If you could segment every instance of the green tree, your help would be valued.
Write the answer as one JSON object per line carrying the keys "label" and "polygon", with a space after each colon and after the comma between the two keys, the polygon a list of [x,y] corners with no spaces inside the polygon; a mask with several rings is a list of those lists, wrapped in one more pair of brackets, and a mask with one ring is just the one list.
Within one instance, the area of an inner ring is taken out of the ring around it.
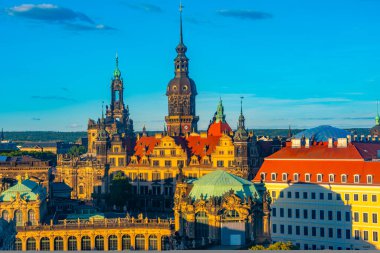
{"label": "green tree", "polygon": [[131,189],[132,187],[129,181],[129,179],[120,172],[118,172],[113,178],[110,186],[110,190],[108,198],[107,197],[109,206],[114,206],[114,205],[120,210],[125,206],[127,202],[131,195]]}
{"label": "green tree", "polygon": [[298,250],[300,249],[296,246],[291,243],[293,242],[280,242],[282,241],[269,245],[266,249],[264,246],[260,245],[256,245],[250,248],[250,250]]}
{"label": "green tree", "polygon": [[57,160],[57,156],[54,153],[50,152],[27,151],[22,151],[18,150],[16,151],[6,152],[0,153],[0,156],[16,157],[19,156],[30,156],[37,159],[44,161],[51,161],[49,162],[53,165],[56,165]]}
{"label": "green tree", "polygon": [[83,146],[73,146],[68,150],[68,154],[72,156],[75,156],[76,157],[81,155],[85,153],[86,153],[86,148]]}

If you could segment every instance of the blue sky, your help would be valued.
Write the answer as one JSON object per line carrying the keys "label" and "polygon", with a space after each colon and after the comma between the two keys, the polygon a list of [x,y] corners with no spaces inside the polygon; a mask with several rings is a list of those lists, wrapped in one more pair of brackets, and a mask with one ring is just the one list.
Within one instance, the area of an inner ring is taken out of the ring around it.
{"label": "blue sky", "polygon": [[[373,127],[376,110],[376,100],[380,98],[380,1],[376,0],[232,0],[183,0],[184,10],[184,38],[190,60],[190,74],[197,84],[197,113],[200,117],[199,128],[205,129],[216,108],[218,99],[222,96],[228,123],[235,128],[239,109],[239,97],[244,96],[244,108],[248,128],[305,128],[326,124],[342,127]],[[0,82],[1,88],[0,111],[0,126],[7,130],[48,130],[71,131],[85,130],[89,118],[100,117],[102,100],[109,104],[110,96],[110,82],[114,66],[114,57],[117,50],[125,88],[125,100],[128,105],[137,131],[145,124],[148,130],[162,130],[167,109],[166,85],[173,76],[173,61],[179,37],[178,24],[178,0],[100,0],[30,1],[9,0],[0,2]]]}

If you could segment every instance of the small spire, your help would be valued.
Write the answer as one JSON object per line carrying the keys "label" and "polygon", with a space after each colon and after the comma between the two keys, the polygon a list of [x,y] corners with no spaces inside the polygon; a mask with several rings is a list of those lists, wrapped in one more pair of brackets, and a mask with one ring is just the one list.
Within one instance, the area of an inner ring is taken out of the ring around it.
{"label": "small spire", "polygon": [[183,40],[182,25],[182,14],[183,8],[182,1],[180,0],[179,10],[180,14],[180,44],[183,44]]}
{"label": "small spire", "polygon": [[241,115],[243,115],[243,101],[244,97],[242,96],[240,97],[241,101]]}
{"label": "small spire", "polygon": [[118,54],[116,51],[116,56],[115,58],[116,64],[114,72],[114,78],[119,79],[121,75],[121,73],[119,69],[119,61]]}
{"label": "small spire", "polygon": [[3,141],[4,141],[4,132],[2,127],[0,140]]}
{"label": "small spire", "polygon": [[102,101],[102,120],[104,120],[104,101]]}

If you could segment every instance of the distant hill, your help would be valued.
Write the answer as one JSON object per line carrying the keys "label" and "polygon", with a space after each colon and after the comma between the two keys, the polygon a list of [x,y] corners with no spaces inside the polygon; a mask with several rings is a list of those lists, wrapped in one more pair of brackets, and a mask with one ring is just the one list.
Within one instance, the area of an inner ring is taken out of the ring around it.
{"label": "distant hill", "polygon": [[[54,142],[58,141],[71,142],[76,142],[80,138],[88,136],[86,132],[65,132],[43,131],[22,131],[18,132],[4,132],[5,140],[11,140],[15,142],[39,142],[37,141],[46,142]],[[268,136],[272,137],[279,136],[287,136],[288,132],[288,129],[253,129],[255,135],[260,136]],[[357,128],[355,129],[345,129],[353,133],[355,132],[358,135],[369,135],[369,128]],[[296,134],[304,129],[292,129],[292,133]],[[155,132],[162,132],[160,131],[151,131],[147,133],[150,135],[154,135]]]}

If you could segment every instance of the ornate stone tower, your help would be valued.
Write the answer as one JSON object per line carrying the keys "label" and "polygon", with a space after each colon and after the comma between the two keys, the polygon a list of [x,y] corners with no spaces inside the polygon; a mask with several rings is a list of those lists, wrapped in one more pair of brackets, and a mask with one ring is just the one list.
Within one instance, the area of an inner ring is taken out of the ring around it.
{"label": "ornate stone tower", "polygon": [[249,159],[250,146],[251,146],[249,141],[250,137],[245,127],[245,118],[243,114],[242,106],[242,102],[243,96],[241,99],[241,112],[238,121],[237,129],[234,135],[235,157],[235,162],[237,167],[240,171],[240,173],[235,173],[238,175],[244,178],[248,178],[249,170]]}
{"label": "ornate stone tower", "polygon": [[195,98],[197,94],[197,92],[195,83],[189,76],[188,66],[189,60],[186,55],[187,47],[183,44],[182,23],[182,5],[180,5],[180,42],[176,48],[177,56],[174,60],[175,77],[168,83],[166,95],[168,96],[168,114],[165,118],[168,134],[172,136],[184,134],[193,131],[197,131],[197,123],[199,118],[196,114]]}

